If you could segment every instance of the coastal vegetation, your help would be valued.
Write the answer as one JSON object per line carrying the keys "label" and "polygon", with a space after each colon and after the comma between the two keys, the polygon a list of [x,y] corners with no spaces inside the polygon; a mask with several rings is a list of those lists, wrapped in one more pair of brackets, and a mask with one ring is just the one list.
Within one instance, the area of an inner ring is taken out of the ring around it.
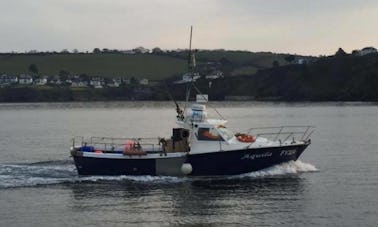
{"label": "coastal vegetation", "polygon": [[238,96],[252,97],[257,100],[297,101],[378,101],[378,54],[372,54],[364,56],[357,56],[351,55],[324,57],[311,64],[295,64],[261,70],[252,75],[225,78],[221,81],[214,81],[211,88],[206,91],[211,96],[221,99],[229,95]]}

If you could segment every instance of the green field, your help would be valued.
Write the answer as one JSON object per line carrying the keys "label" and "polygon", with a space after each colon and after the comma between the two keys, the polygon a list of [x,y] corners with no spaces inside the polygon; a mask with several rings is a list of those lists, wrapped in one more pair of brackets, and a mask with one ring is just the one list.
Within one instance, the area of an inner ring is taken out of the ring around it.
{"label": "green field", "polygon": [[[188,52],[184,51],[178,52],[172,51],[167,53],[163,53],[159,55],[153,54],[136,54],[132,55],[116,53],[102,53],[96,54],[92,53],[64,54],[46,54],[42,53],[32,54],[0,54],[0,73],[15,74],[29,73],[29,65],[34,64],[38,67],[38,75],[47,76],[57,75],[62,70],[69,72],[72,75],[86,74],[92,77],[124,77],[129,78],[134,77],[138,79],[146,78],[152,80],[159,80],[174,76],[181,75],[187,71],[187,60]],[[248,75],[253,75],[260,69],[264,69],[271,68],[275,60],[281,66],[286,65],[285,54],[278,54],[267,52],[260,52],[256,53],[245,51],[202,50],[196,52],[196,58],[198,63],[206,68],[207,62],[220,62],[220,68],[227,76]]]}
{"label": "green field", "polygon": [[180,74],[186,71],[187,67],[187,61],[182,59],[175,58],[167,56],[160,56],[149,54],[138,54],[134,55],[118,54],[48,54],[44,55],[10,54],[2,54],[0,57],[0,73],[16,74],[29,73],[29,66],[34,63],[37,67],[40,75],[48,76],[57,74],[62,70],[68,71],[72,74],[86,74],[90,76],[115,77],[126,77],[145,78],[153,80],[169,77],[176,74]]}
{"label": "green field", "polygon": [[[256,52],[242,51],[220,50],[199,50],[196,55],[196,59],[201,62],[214,61],[222,61],[222,59],[226,59],[230,62],[236,67],[247,66],[253,66],[259,68],[268,68],[272,67],[273,61],[278,61],[281,66],[287,64],[285,58],[286,54],[279,54],[268,52]],[[186,57],[187,53],[181,53],[177,55],[179,55],[182,57]]]}
{"label": "green field", "polygon": [[247,75],[252,75],[258,72],[258,68],[257,67],[247,66],[245,67],[240,67],[232,71],[231,74],[232,76],[236,76],[240,75],[238,76]]}

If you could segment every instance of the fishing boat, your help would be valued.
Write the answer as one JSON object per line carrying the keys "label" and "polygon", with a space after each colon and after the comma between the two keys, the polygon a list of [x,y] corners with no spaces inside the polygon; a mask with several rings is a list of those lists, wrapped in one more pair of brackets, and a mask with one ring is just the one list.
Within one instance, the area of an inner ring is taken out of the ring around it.
{"label": "fishing boat", "polygon": [[[170,176],[202,176],[235,175],[256,171],[289,161],[297,160],[302,153],[311,143],[310,137],[314,130],[314,126],[289,126],[253,128],[235,133],[225,126],[227,122],[220,114],[219,118],[208,118],[207,106],[202,102],[189,104],[190,90],[194,87],[201,97],[201,95],[195,84],[195,80],[191,80],[187,92],[186,104],[187,108],[182,109],[178,103],[173,99],[176,105],[176,120],[177,127],[172,129],[172,134],[167,137],[145,138],[128,138],[94,137],[86,139],[82,137],[74,137],[70,151],[79,175],[137,175]],[[192,29],[191,28],[189,52],[189,71],[193,73],[195,68],[194,54],[191,50]]]}

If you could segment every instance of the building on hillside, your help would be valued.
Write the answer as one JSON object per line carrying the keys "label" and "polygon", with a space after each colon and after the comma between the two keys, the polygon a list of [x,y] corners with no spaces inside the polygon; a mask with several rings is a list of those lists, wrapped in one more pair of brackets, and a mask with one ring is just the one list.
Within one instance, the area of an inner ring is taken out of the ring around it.
{"label": "building on hillside", "polygon": [[213,71],[213,72],[205,76],[206,79],[210,80],[214,80],[220,78],[224,77],[223,76],[223,72],[218,70],[217,71]]}
{"label": "building on hillside", "polygon": [[3,73],[0,77],[0,85],[9,85],[18,83],[18,77],[16,76],[12,76],[4,74]]}
{"label": "building on hillside", "polygon": [[142,85],[148,85],[149,84],[149,80],[144,78],[144,79],[139,80],[139,84]]}
{"label": "building on hillside", "polygon": [[99,77],[95,77],[91,78],[90,82],[91,83],[89,84],[95,88],[103,88],[103,87],[105,84],[105,82],[103,78]]}
{"label": "building on hillside", "polygon": [[116,83],[120,85],[121,85],[123,81],[121,77],[117,77],[119,78],[113,78],[112,80]]}
{"label": "building on hillside", "polygon": [[33,78],[29,75],[25,74],[21,74],[19,77],[18,81],[20,85],[29,85],[33,83]]}
{"label": "building on hillside", "polygon": [[62,83],[62,82],[59,77],[58,75],[53,75],[55,76],[52,76],[50,80],[48,82],[49,84],[56,85],[61,85]]}
{"label": "building on hillside", "polygon": [[40,77],[42,78],[38,78],[33,81],[34,85],[40,86],[48,84],[46,83],[48,82],[46,77]]}
{"label": "building on hillside", "polygon": [[72,81],[72,82],[70,86],[73,87],[88,87],[88,81],[83,80],[79,78],[74,78]]}
{"label": "building on hillside", "polygon": [[193,81],[194,82],[201,77],[199,74],[200,73],[193,73],[187,72],[189,73],[185,73],[182,77],[182,79],[174,82],[176,84],[188,83]]}
{"label": "building on hillside", "polygon": [[120,80],[121,79],[111,79],[106,85],[108,86],[106,87],[111,87],[116,88],[114,87],[119,87],[121,83]]}

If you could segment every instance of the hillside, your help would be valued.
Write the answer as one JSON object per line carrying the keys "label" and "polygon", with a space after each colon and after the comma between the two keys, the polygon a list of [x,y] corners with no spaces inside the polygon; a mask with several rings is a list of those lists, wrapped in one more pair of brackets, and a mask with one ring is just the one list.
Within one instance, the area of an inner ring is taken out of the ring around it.
{"label": "hillside", "polygon": [[[239,76],[229,76],[211,81],[211,87],[208,79],[202,78],[197,80],[196,84],[202,92],[209,95],[210,100],[224,100],[228,97],[243,97],[248,99],[278,101],[378,101],[378,54],[371,54],[362,57],[350,55],[321,58],[316,62],[309,64],[293,64],[265,69],[261,69],[254,74]],[[50,101],[86,101],[109,100],[171,100],[168,89],[177,100],[184,100],[186,84],[176,84],[166,85],[162,83],[152,86],[144,86],[136,84],[112,88],[97,89],[89,88],[51,87],[8,87],[0,88],[0,102],[27,102]]]}
{"label": "hillside", "polygon": [[181,73],[185,72],[187,61],[182,59],[165,56],[161,56],[149,54],[137,54],[133,55],[121,54],[33,54],[2,54],[0,57],[0,73],[15,74],[28,73],[28,69],[31,64],[35,64],[39,70],[39,74],[44,75],[56,75],[62,70],[68,71],[72,74],[86,74],[91,76],[114,77],[129,77],[155,79],[159,79]]}
{"label": "hillside", "polygon": [[[227,75],[231,76],[244,75],[250,75],[255,73],[261,69],[271,68],[274,62],[281,66],[289,63],[285,59],[289,54],[280,54],[268,52],[253,52],[245,51],[223,50],[198,50],[196,53],[196,58],[199,63],[214,62],[219,62],[221,70]],[[183,59],[187,59],[188,52],[183,51],[181,52],[171,52],[170,55]],[[301,58],[302,56],[295,55],[296,58]]]}
{"label": "hillside", "polygon": [[[155,54],[134,54],[108,53],[91,53],[85,54],[81,53],[73,54],[46,53],[26,54],[0,54],[0,73],[13,74],[17,74],[28,73],[30,64],[34,64],[37,66],[39,75],[48,76],[55,75],[63,70],[75,75],[86,74],[90,76],[113,77],[134,77],[139,79],[146,78],[152,80],[159,80],[171,77],[175,75],[180,77],[187,69],[187,51],[168,51],[170,52]],[[218,69],[222,70],[226,76],[245,75],[253,74],[260,69],[270,68],[275,61],[280,65],[286,65],[285,54],[276,54],[267,52],[261,53],[256,53],[244,51],[203,50],[199,50],[196,55],[197,61],[199,66],[204,66],[208,62],[218,62]]]}

